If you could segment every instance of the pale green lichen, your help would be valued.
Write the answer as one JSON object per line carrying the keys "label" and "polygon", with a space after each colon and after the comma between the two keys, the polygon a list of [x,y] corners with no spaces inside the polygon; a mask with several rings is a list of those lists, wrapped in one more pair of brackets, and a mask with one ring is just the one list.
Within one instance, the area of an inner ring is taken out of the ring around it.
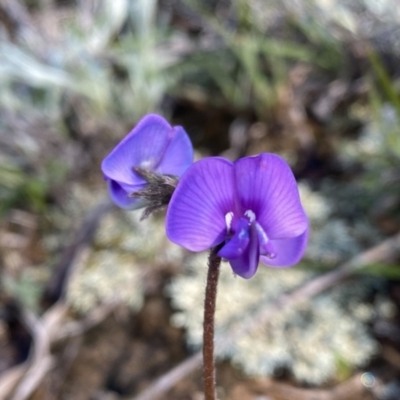
{"label": "pale green lichen", "polygon": [[136,261],[134,256],[130,254],[123,254],[109,250],[102,250],[100,251],[94,251],[87,257],[83,257],[82,263],[79,267],[79,271],[72,278],[69,285],[67,293],[67,300],[70,305],[79,312],[86,313],[100,304],[110,303],[128,305],[131,309],[135,311],[139,310],[143,302],[143,294],[141,289],[142,279],[139,269],[136,266]]}
{"label": "pale green lichen", "polygon": [[[67,302],[77,311],[86,313],[100,304],[111,303],[128,305],[134,312],[141,308],[143,301],[143,279],[154,265],[174,263],[179,263],[183,256],[183,250],[168,240],[165,235],[164,222],[163,218],[151,217],[144,221],[140,221],[141,211],[126,211],[115,209],[102,218],[96,231],[93,244],[84,256],[77,262],[67,290]],[[75,197],[71,196],[72,203],[79,202],[87,196],[84,188]]]}

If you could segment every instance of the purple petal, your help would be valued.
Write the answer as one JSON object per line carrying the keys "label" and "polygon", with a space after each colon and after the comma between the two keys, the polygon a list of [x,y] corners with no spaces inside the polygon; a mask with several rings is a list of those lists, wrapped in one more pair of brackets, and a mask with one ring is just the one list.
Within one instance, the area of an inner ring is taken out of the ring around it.
{"label": "purple petal", "polygon": [[187,134],[183,128],[179,126],[173,128],[172,134],[173,134],[172,138],[164,154],[162,159],[157,168],[157,173],[166,174],[181,176],[192,163],[193,161],[193,148],[190,140]]}
{"label": "purple petal", "polygon": [[259,259],[259,246],[256,228],[254,224],[251,224],[250,229],[250,241],[249,245],[242,255],[235,259],[229,261],[232,268],[235,273],[243,278],[248,279],[252,277],[256,272],[258,267]]}
{"label": "purple petal", "polygon": [[250,230],[249,221],[245,218],[241,218],[238,222],[236,226],[236,230],[234,235],[222,248],[218,253],[218,255],[225,259],[230,260],[235,259],[239,257],[244,253],[247,248],[249,244],[250,238]]}
{"label": "purple petal", "polygon": [[301,205],[296,182],[292,172],[288,165],[283,159],[276,155],[267,153],[263,153],[258,156],[242,158],[235,163],[235,175],[238,193],[239,198],[244,211],[250,210],[255,213],[257,222],[261,225],[270,239],[277,239],[295,237],[303,233],[308,228],[308,223],[307,218]]}
{"label": "purple petal", "polygon": [[170,240],[192,251],[203,251],[223,242],[227,232],[225,216],[228,212],[234,212],[234,204],[233,165],[230,161],[216,157],[209,157],[193,164],[182,177],[173,195],[168,208],[166,219],[166,232]]}
{"label": "purple petal", "polygon": [[[145,187],[146,183],[147,182],[143,181],[142,182],[135,184],[129,184],[121,182],[117,182],[120,187],[128,194],[130,194],[136,192],[141,189]],[[115,180],[114,182],[116,182]]]}
{"label": "purple petal", "polygon": [[[110,196],[114,203],[120,207],[126,209],[132,209],[139,208],[143,206],[143,200],[138,199],[129,197],[129,193],[124,190],[117,182],[113,181],[109,181],[108,184]],[[137,187],[138,191],[141,187]]]}
{"label": "purple petal", "polygon": [[257,232],[259,244],[260,254],[263,255],[268,256],[268,258],[275,258],[276,256],[276,251],[273,246],[272,241],[268,238],[266,234],[260,225],[256,222],[255,221],[255,225]]}
{"label": "purple petal", "polygon": [[102,162],[102,170],[104,175],[108,178],[129,185],[135,185],[144,183],[143,179],[133,172],[132,167],[137,166],[148,169],[153,169],[157,167],[166,151],[174,132],[172,128],[165,119],[159,116],[150,114],[141,119],[134,129],[128,134]]}
{"label": "purple petal", "polygon": [[299,261],[303,255],[307,245],[309,230],[307,229],[302,234],[298,236],[293,238],[276,240],[271,240],[271,243],[276,253],[276,257],[272,259],[265,256],[261,256],[261,262],[269,266],[274,267],[288,267],[294,265],[299,262]]}

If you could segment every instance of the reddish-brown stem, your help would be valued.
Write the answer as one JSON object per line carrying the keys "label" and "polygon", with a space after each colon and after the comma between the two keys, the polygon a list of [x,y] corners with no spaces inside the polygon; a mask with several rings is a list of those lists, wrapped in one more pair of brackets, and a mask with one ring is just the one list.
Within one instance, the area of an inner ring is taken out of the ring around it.
{"label": "reddish-brown stem", "polygon": [[208,269],[206,289],[204,308],[203,346],[203,375],[205,400],[216,400],[216,378],[214,358],[214,321],[216,305],[217,287],[221,262],[221,258],[217,254],[219,247],[211,249],[208,262]]}

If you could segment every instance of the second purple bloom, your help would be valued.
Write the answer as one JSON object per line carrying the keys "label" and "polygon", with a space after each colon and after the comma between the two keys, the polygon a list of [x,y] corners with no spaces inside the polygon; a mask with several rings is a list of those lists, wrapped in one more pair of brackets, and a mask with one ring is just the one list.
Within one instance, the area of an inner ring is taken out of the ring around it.
{"label": "second purple bloom", "polygon": [[126,209],[133,209],[145,206],[142,200],[131,197],[132,194],[146,188],[147,182],[133,168],[138,167],[162,175],[181,176],[191,164],[193,160],[193,149],[189,137],[181,126],[172,127],[163,117],[153,114],[149,114],[141,119],[136,126],[114,149],[103,161],[101,166],[104,178],[108,181],[110,195],[113,201],[119,206]]}
{"label": "second purple bloom", "polygon": [[244,278],[250,278],[255,274],[259,261],[274,267],[286,267],[296,264],[305,252],[308,236],[308,220],[301,204],[296,182],[290,167],[282,158],[274,154],[264,153],[258,156],[242,158],[234,163],[222,158],[215,157],[202,160],[192,165],[182,177],[168,207],[166,229],[170,240],[192,251],[202,251],[220,245],[219,255],[230,262],[234,272]]}

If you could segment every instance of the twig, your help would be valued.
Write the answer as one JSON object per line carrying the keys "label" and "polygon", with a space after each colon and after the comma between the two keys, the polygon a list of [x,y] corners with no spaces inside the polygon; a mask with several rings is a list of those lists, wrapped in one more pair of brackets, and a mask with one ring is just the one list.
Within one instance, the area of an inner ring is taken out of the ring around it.
{"label": "twig", "polygon": [[23,314],[23,321],[31,333],[33,338],[33,349],[30,354],[29,366],[24,376],[20,382],[11,400],[24,400],[28,398],[51,367],[52,363],[52,358],[50,354],[50,340],[47,329],[42,320],[35,317],[33,313],[25,311]]}
{"label": "twig", "polygon": [[137,396],[131,400],[152,400],[158,398],[173,387],[175,384],[197,369],[199,369],[203,360],[201,351],[192,356],[185,360],[168,372],[156,380],[152,385]]}
{"label": "twig", "polygon": [[[228,347],[241,336],[248,334],[259,326],[265,323],[283,309],[312,297],[322,292],[349,277],[357,271],[368,265],[382,261],[390,261],[400,255],[400,233],[393,237],[370,249],[353,258],[349,261],[333,271],[327,273],[315,278],[289,294],[280,296],[272,305],[261,311],[255,317],[244,320],[243,327],[230,337],[218,340],[217,353],[222,351]],[[175,384],[201,366],[202,357],[200,351],[174,368],[154,382],[153,385],[131,400],[155,400],[172,388]]]}
{"label": "twig", "polygon": [[115,308],[115,303],[109,303],[100,306],[95,309],[88,314],[83,320],[79,321],[74,321],[67,323],[58,330],[54,335],[54,341],[60,340],[76,336],[82,335],[87,331],[93,327],[97,325],[106,319]]}
{"label": "twig", "polygon": [[311,400],[344,400],[353,399],[351,400],[361,399],[365,400],[372,399],[372,395],[368,395],[368,390],[362,382],[362,373],[356,374],[348,380],[329,389],[307,389],[299,388],[286,384],[267,379],[256,381],[251,385],[251,390],[257,393],[267,394],[277,400]]}
{"label": "twig", "polygon": [[22,379],[25,375],[29,367],[27,363],[23,363],[12,368],[6,371],[0,375],[0,400],[4,400],[9,398],[10,393],[12,393],[17,385]]}

